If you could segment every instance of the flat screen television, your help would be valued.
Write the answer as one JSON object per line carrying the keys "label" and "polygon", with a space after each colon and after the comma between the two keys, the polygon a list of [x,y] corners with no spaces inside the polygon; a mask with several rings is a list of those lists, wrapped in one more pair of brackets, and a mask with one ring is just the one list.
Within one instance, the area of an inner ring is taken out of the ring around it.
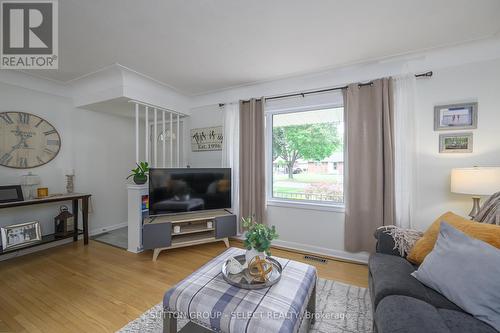
{"label": "flat screen television", "polygon": [[158,215],[216,209],[224,209],[231,208],[231,168],[152,168],[149,172],[149,215]]}

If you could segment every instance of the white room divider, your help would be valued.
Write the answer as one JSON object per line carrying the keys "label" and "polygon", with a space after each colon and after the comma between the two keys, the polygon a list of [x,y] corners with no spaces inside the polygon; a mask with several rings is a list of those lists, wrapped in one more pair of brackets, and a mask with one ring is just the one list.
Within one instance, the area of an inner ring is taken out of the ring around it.
{"label": "white room divider", "polygon": [[[135,156],[136,162],[145,161],[149,163],[151,167],[168,167],[172,168],[181,166],[181,157],[180,152],[182,148],[181,144],[184,137],[181,132],[181,126],[183,115],[175,111],[135,100],[129,100],[135,107]],[[144,199],[148,194],[148,183],[142,185],[128,184],[128,251],[137,253],[142,251],[142,235],[143,213],[148,210],[143,205]],[[142,118],[144,121],[143,133],[141,133],[141,124]],[[160,145],[157,141],[161,141]]]}
{"label": "white room divider", "polygon": [[[181,167],[181,158],[180,153],[183,136],[180,130],[182,115],[178,112],[135,100],[128,101],[135,105],[135,150],[136,162],[145,161],[149,163],[151,167]],[[140,125],[142,111],[144,115],[144,154],[141,154]],[[161,127],[160,137],[158,134],[158,127]],[[158,143],[159,139],[161,142],[160,148]],[[169,145],[165,144],[168,139]],[[170,128],[167,130],[167,123]],[[140,159],[142,155],[145,159]],[[159,162],[161,156],[161,164]]]}

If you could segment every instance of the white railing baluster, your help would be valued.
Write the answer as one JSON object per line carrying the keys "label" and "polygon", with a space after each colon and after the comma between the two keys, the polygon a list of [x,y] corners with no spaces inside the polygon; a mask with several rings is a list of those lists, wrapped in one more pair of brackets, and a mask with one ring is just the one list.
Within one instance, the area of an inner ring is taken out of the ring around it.
{"label": "white railing baluster", "polygon": [[180,120],[179,114],[177,114],[177,132],[176,136],[177,152],[177,167],[180,167],[180,139],[179,141],[180,136],[179,132],[180,124],[179,120]]}
{"label": "white railing baluster", "polygon": [[173,166],[173,115],[171,111],[170,113],[170,162],[169,160],[171,169]]}
{"label": "white railing baluster", "polygon": [[149,162],[149,127],[148,110],[148,106],[145,106],[145,162]]}
{"label": "white railing baluster", "polygon": [[[129,100],[129,103],[134,103],[135,107],[135,159],[137,163],[142,160],[149,163],[151,167],[168,167],[172,168],[181,166],[181,141],[181,130],[180,125],[181,115],[174,111],[154,105],[136,100]],[[141,115],[141,107],[144,107],[144,135],[145,139],[144,146],[145,151],[143,156],[141,153],[140,127]],[[162,156],[162,160],[158,163],[159,158],[158,135],[160,120],[161,122],[161,136],[163,137],[162,144],[160,148]],[[169,145],[170,153],[168,158],[167,136],[171,138]],[[149,115],[149,109],[153,109],[153,115],[154,119],[151,121]],[[167,132],[167,122],[170,121],[169,130]],[[161,111],[161,119],[159,119],[158,111]],[[176,141],[174,147],[174,135]],[[174,121],[176,122],[174,130]],[[150,128],[154,125],[154,129]],[[169,119],[166,118],[169,114]]]}
{"label": "white railing baluster", "polygon": [[153,130],[154,135],[153,139],[154,145],[154,165],[155,169],[158,165],[157,158],[157,137],[158,139],[157,132],[157,110],[158,109],[154,108],[154,132]]}
{"label": "white railing baluster", "polygon": [[162,145],[162,167],[165,168],[166,166],[166,142],[165,123],[165,112],[166,111],[162,110],[162,138],[163,136]]}
{"label": "white railing baluster", "polygon": [[136,163],[140,162],[139,161],[139,104],[135,103],[135,149]]}

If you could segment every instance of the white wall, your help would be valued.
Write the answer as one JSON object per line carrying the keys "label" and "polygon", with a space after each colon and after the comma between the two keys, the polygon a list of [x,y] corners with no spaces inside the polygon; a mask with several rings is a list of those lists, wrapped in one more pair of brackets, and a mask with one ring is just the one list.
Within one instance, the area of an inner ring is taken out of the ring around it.
{"label": "white wall", "polygon": [[[221,108],[217,105],[209,105],[207,106],[191,109],[191,116],[187,118],[188,134],[192,128],[198,128],[222,126],[223,116]],[[191,141],[190,136],[186,142],[188,146],[188,164],[192,167],[222,167],[222,151],[198,152],[191,152]]]}
{"label": "white wall", "polygon": [[73,130],[74,140],[74,161],[76,177],[75,190],[92,194],[92,205],[93,211],[91,215],[90,226],[91,231],[98,232],[104,229],[108,230],[118,225],[125,226],[127,221],[127,199],[126,178],[135,164],[135,120],[103,113],[79,109],[75,109],[70,121],[74,123]]}
{"label": "white wall", "polygon": [[[448,210],[466,216],[472,207],[472,201],[470,197],[465,195],[457,195],[450,193],[450,170],[455,167],[488,166],[500,166],[500,60],[496,60],[476,63],[434,71],[434,76],[429,80],[419,80],[417,84],[417,139],[418,145],[417,182],[415,215],[415,227],[422,230],[428,227],[439,215]],[[447,104],[466,101],[478,101],[478,128],[472,131],[474,135],[473,142],[473,154],[438,154],[439,134],[448,132],[434,132],[433,127],[433,105]]]}
{"label": "white wall", "polygon": [[[134,123],[131,119],[75,108],[71,99],[3,83],[0,83],[0,111],[23,111],[35,114],[49,121],[58,130],[62,140],[61,150],[55,159],[46,165],[27,170],[22,170],[0,167],[0,184],[19,184],[21,175],[30,171],[42,178],[42,186],[48,187],[50,193],[65,193],[65,169],[75,168],[75,191],[80,192],[88,192],[92,194],[92,205],[93,211],[90,215],[89,228],[95,231],[128,221],[127,220],[127,194],[124,180],[134,162]],[[53,218],[58,214],[59,204],[28,208],[14,208],[0,211],[0,226],[36,219],[42,221],[42,234],[53,233]]]}
{"label": "white wall", "polygon": [[[430,79],[417,80],[417,129],[418,153],[417,174],[419,186],[416,190],[415,214],[416,228],[424,230],[437,216],[446,211],[451,210],[466,216],[471,207],[471,198],[449,194],[449,173],[452,167],[480,165],[500,165],[500,79],[500,39],[481,43],[475,43],[389,61],[337,69],[305,76],[266,82],[249,86],[235,88],[193,98],[193,105],[191,121],[197,127],[214,126],[216,121],[214,109],[219,102],[231,102],[252,97],[266,96],[343,85],[348,83],[368,80],[379,77],[401,74],[410,71],[417,72],[433,70],[435,75]],[[349,258],[362,259],[367,256],[344,253],[344,214],[337,212],[308,210],[286,207],[268,206],[268,221],[277,226],[280,236],[278,244],[326,254]],[[433,132],[433,108],[435,104],[447,103],[477,99],[479,103],[479,127],[474,132],[474,154],[447,155],[438,154],[438,132]],[[201,158],[191,152],[191,160],[196,162],[196,166],[217,166],[220,157],[219,153],[207,153]]]}

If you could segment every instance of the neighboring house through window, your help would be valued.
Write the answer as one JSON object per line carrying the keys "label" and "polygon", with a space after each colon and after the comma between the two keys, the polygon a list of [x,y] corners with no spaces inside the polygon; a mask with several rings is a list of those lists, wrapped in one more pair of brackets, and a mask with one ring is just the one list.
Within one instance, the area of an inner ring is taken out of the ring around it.
{"label": "neighboring house through window", "polygon": [[277,112],[272,112],[267,113],[268,143],[273,146],[269,148],[268,159],[272,165],[268,166],[268,201],[307,204],[343,206],[344,202],[344,112],[343,107],[334,107],[299,110],[281,110]]}

